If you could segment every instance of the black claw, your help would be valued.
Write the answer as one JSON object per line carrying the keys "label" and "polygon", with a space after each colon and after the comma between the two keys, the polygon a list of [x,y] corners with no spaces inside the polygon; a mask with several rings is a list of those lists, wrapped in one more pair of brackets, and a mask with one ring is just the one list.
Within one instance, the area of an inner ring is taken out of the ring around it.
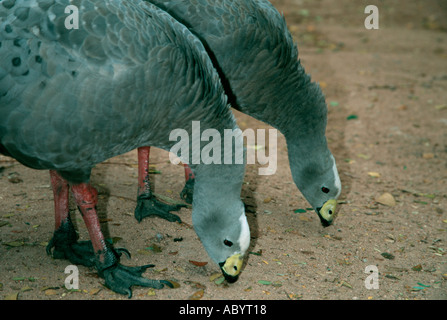
{"label": "black claw", "polygon": [[148,268],[153,267],[153,265],[149,265],[136,267],[131,267],[122,265],[118,263],[113,266],[102,271],[103,276],[105,280],[105,286],[114,291],[118,293],[124,294],[131,298],[132,296],[132,292],[131,287],[135,285],[136,286],[149,287],[156,289],[161,289],[166,285],[172,288],[172,284],[167,281],[163,280],[153,280],[147,279],[141,276],[144,271]]}
{"label": "black claw", "polygon": [[[151,287],[155,289],[160,289],[166,286],[173,287],[170,282],[163,280],[152,280],[142,277],[142,274],[149,268],[155,267],[153,264],[135,267],[124,266],[119,263],[121,255],[124,253],[129,259],[131,255],[128,250],[124,248],[120,248],[114,249],[110,244],[106,243],[103,251],[95,253],[91,241],[77,241],[77,234],[71,221],[67,218],[54,233],[53,237],[46,248],[47,253],[58,259],[67,259],[74,264],[88,266],[95,266],[100,276],[105,279],[105,286],[118,293],[127,295],[130,299],[132,296],[131,286],[136,286]],[[103,257],[100,262],[98,259],[99,256]]]}
{"label": "black claw", "polygon": [[123,252],[127,257],[129,259],[131,259],[131,255],[130,253],[127,249],[123,248],[115,248],[115,250],[119,255],[120,256],[121,256]]}
{"label": "black claw", "polygon": [[174,288],[174,285],[169,281],[164,280],[160,280],[160,283],[167,286],[171,288]]}
{"label": "black claw", "polygon": [[177,222],[181,223],[180,217],[174,214],[170,213],[170,211],[178,211],[182,208],[187,206],[182,204],[174,205],[169,205],[161,202],[153,196],[144,195],[137,198],[137,204],[134,215],[138,222],[141,222],[145,217],[152,216],[158,216],[162,218],[171,222]]}

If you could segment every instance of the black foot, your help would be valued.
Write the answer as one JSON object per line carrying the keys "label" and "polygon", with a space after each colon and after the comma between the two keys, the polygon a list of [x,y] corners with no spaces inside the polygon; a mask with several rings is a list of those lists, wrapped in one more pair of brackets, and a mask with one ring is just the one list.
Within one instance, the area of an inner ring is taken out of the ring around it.
{"label": "black foot", "polygon": [[[95,253],[91,241],[77,241],[78,237],[69,216],[54,233],[53,237],[50,241],[46,248],[47,253],[58,259],[68,259],[71,263],[90,267],[95,266],[100,276],[105,279],[105,285],[110,289],[121,294],[126,294],[130,298],[132,295],[131,287],[134,285],[159,289],[166,285],[172,288],[173,286],[169,281],[161,280],[153,280],[147,279],[141,276],[146,269],[155,265],[149,265],[138,267],[129,267],[120,264],[120,258],[123,253],[130,258],[130,254],[126,249],[120,248],[114,248],[108,243],[104,243],[104,249]],[[102,256],[102,263],[97,259]]]}
{"label": "black foot", "polygon": [[191,204],[192,204],[193,198],[194,180],[195,179],[188,179],[184,187],[180,194],[180,196],[186,203]]}
{"label": "black foot", "polygon": [[[77,241],[78,236],[69,217],[65,222],[62,223],[58,230],[55,231],[53,236],[46,248],[47,254],[51,255],[56,259],[65,259],[76,265],[83,265],[89,267],[96,266],[96,258],[91,241]],[[115,248],[114,251],[119,258],[123,252],[128,258],[130,258],[130,253],[125,248]]]}
{"label": "black foot", "polygon": [[90,241],[85,241],[77,242],[78,236],[69,217],[61,225],[58,230],[55,231],[53,236],[46,248],[47,253],[57,259],[65,259],[74,264],[87,266],[88,267],[95,266],[95,256],[92,245]]}
{"label": "black foot", "polygon": [[177,222],[181,223],[180,217],[174,214],[170,213],[170,211],[177,211],[186,206],[181,204],[177,205],[169,205],[161,202],[153,196],[142,195],[137,198],[137,204],[134,215],[138,222],[141,222],[145,217],[152,216],[158,216],[162,218],[171,222]]}
{"label": "black foot", "polygon": [[166,285],[172,288],[173,286],[169,281],[161,280],[155,280],[147,279],[141,276],[147,268],[153,267],[155,265],[149,265],[137,267],[131,267],[122,265],[118,263],[102,271],[102,274],[105,280],[105,286],[114,291],[121,294],[126,294],[130,299],[132,296],[132,292],[131,287],[134,285],[145,287],[150,287],[156,289],[161,289]]}

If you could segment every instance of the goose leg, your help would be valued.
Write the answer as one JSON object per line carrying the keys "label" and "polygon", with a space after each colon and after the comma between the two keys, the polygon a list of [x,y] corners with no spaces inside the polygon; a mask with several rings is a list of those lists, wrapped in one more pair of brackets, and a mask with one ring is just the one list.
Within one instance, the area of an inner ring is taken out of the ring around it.
{"label": "goose leg", "polygon": [[78,242],[78,235],[72,223],[69,213],[69,183],[54,171],[50,171],[51,182],[54,196],[55,216],[55,230],[52,238],[46,248],[47,253],[57,259],[66,259],[75,264],[82,265],[90,267],[95,265],[95,262],[93,248],[90,241],[84,241]]}
{"label": "goose leg", "polygon": [[183,189],[180,194],[181,198],[187,203],[192,204],[193,196],[193,191],[195,178],[193,173],[190,167],[186,164],[184,164],[185,174],[185,185]]}
{"label": "goose leg", "polygon": [[[121,294],[127,294],[130,298],[132,295],[131,287],[135,285],[160,289],[165,285],[172,287],[170,282],[162,280],[153,280],[147,279],[141,276],[144,271],[148,268],[153,267],[153,265],[147,265],[139,267],[129,267],[120,264],[120,257],[122,252],[128,253],[125,249],[115,249],[106,242],[100,227],[99,219],[96,212],[97,196],[97,190],[87,183],[80,183],[70,187],[87,228],[91,241],[85,241],[80,245],[84,248],[89,248],[82,251],[78,250],[79,243],[76,242],[76,237],[68,237],[67,243],[63,243],[66,239],[55,236],[51,241],[53,246],[65,255],[60,258],[67,258],[73,263],[78,263],[96,267],[100,276],[105,279],[105,285],[110,289]],[[54,171],[51,173],[52,179],[53,189],[56,195],[55,202],[59,202],[56,206],[56,217],[61,223],[55,233],[63,235],[64,232],[70,234],[75,234],[74,228],[69,219],[68,210],[68,200],[66,205],[64,201],[68,196],[68,183]],[[66,219],[59,219],[59,212],[60,216]],[[56,221],[56,227],[60,222]]]}
{"label": "goose leg", "polygon": [[140,147],[138,150],[138,190],[137,205],[135,211],[135,217],[140,223],[143,218],[150,216],[158,216],[172,222],[181,222],[180,217],[170,212],[171,211],[177,211],[186,206],[181,204],[177,205],[168,205],[158,200],[152,193],[149,180],[149,161],[150,147]]}

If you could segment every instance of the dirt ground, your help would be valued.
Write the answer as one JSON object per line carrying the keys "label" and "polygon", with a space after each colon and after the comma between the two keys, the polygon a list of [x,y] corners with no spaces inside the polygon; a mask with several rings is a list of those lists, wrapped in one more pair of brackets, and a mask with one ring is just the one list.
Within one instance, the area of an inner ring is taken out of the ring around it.
{"label": "dirt ground", "polygon": [[[323,228],[314,212],[305,209],[309,206],[292,181],[283,135],[278,135],[278,170],[274,176],[258,176],[258,165],[248,165],[242,193],[252,234],[250,252],[238,282],[230,284],[221,281],[218,268],[208,257],[192,228],[191,209],[182,209],[180,215],[185,224],[172,223],[156,218],[137,222],[133,217],[137,187],[137,165],[135,152],[112,159],[94,168],[92,182],[100,191],[99,212],[106,237],[113,239],[116,247],[126,247],[132,254],[132,259],[122,258],[123,265],[156,264],[155,268],[144,273],[149,278],[174,280],[179,288],[157,290],[135,287],[133,299],[149,300],[166,299],[283,300],[338,299],[357,300],[446,299],[447,295],[447,37],[447,3],[442,0],[413,1],[307,0],[273,0],[274,5],[283,13],[298,44],[303,65],[324,90],[329,107],[328,140],[337,162],[343,186],[337,218],[333,226]],[[79,266],[79,290],[67,290],[64,285],[66,267],[71,263],[46,256],[45,247],[54,232],[53,199],[48,172],[31,170],[5,157],[0,157],[0,299],[37,300],[83,299],[90,300],[128,299],[105,288],[93,269]],[[162,173],[151,175],[155,193],[180,201],[179,193],[184,183],[183,168],[169,163],[167,152],[153,149],[151,159],[155,169]],[[371,3],[379,7],[380,30],[366,30],[364,8]],[[379,289],[366,289],[365,280],[370,275],[364,272],[368,266],[377,266]],[[264,124],[237,112],[240,128],[269,128]],[[72,203],[72,216],[82,239],[88,238],[82,219]],[[394,202],[382,204],[381,196],[388,192]],[[189,261],[208,262],[205,266],[197,266]]]}

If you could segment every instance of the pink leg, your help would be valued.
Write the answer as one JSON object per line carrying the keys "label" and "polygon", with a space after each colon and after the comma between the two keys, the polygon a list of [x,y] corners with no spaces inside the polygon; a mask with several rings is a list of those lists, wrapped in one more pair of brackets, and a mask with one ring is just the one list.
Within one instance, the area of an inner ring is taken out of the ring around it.
{"label": "pink leg", "polygon": [[98,253],[99,252],[101,253],[98,258],[101,263],[105,262],[104,253],[106,251],[106,245],[104,237],[100,227],[100,223],[97,214],[96,210],[97,200],[97,190],[89,184],[85,183],[75,185],[71,185],[71,189],[88,231],[93,247],[94,252]]}
{"label": "pink leg", "polygon": [[140,147],[138,150],[138,187],[137,204],[134,215],[137,221],[141,222],[142,219],[149,216],[158,216],[169,221],[174,222],[174,221],[181,222],[181,219],[176,215],[171,213],[170,211],[177,211],[186,205],[168,205],[159,201],[152,193],[150,186],[149,173],[149,163],[150,147]]}
{"label": "pink leg", "polygon": [[113,249],[112,245],[107,245],[103,234],[100,227],[100,223],[97,214],[96,207],[98,200],[98,191],[88,183],[75,184],[71,185],[71,190],[88,230],[91,241],[77,242],[74,236],[75,232],[68,215],[68,183],[57,172],[51,171],[51,179],[55,196],[56,224],[56,230],[52,239],[47,248],[48,253],[54,247],[57,258],[69,259],[72,263],[90,266],[95,265],[100,275],[105,279],[105,285],[116,292],[127,295],[131,298],[132,294],[131,286],[136,285],[160,289],[165,285],[172,287],[171,282],[146,279],[141,276],[147,268],[153,267],[153,265],[147,265],[139,267],[132,267],[124,266],[119,263],[121,253],[129,253],[124,249]]}
{"label": "pink leg", "polygon": [[187,164],[184,164],[185,174],[185,181],[188,182],[188,180],[196,178],[194,176],[194,175],[193,171],[191,169]]}
{"label": "pink leg", "polygon": [[142,147],[138,148],[138,196],[140,196],[144,194],[149,194],[150,192],[149,175],[149,165],[150,147]]}
{"label": "pink leg", "polygon": [[95,259],[92,244],[86,241],[81,242],[77,242],[78,236],[76,231],[71,221],[69,213],[69,183],[54,170],[50,170],[51,182],[54,196],[55,216],[55,229],[54,234],[46,249],[47,253],[58,259],[67,259],[73,263],[88,266],[95,266]]}
{"label": "pink leg", "polygon": [[55,230],[59,229],[61,225],[67,221],[69,214],[69,187],[68,182],[59,175],[54,170],[50,170],[50,174],[54,197],[55,213]]}

